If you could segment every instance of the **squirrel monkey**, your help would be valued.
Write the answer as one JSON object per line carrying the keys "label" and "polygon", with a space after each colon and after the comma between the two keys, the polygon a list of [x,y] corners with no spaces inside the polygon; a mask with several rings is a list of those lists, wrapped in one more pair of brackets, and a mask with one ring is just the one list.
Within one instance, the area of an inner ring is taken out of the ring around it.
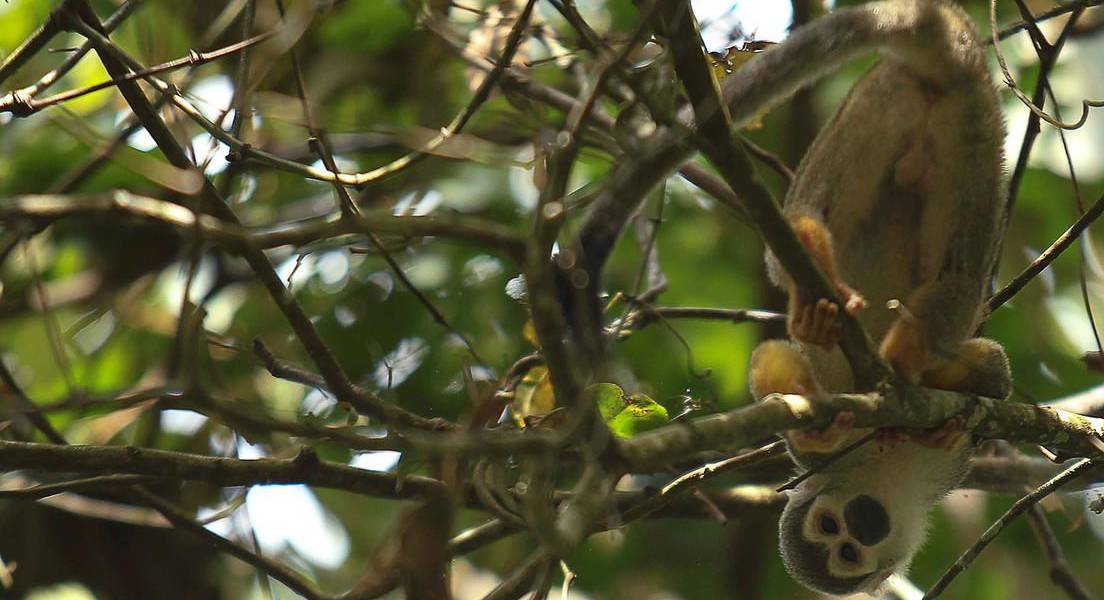
{"label": "squirrel monkey", "polygon": [[[943,0],[893,0],[840,9],[802,28],[737,71],[735,87],[762,107],[852,58],[877,48],[883,57],[851,90],[846,100],[803,158],[785,201],[785,213],[810,254],[834,285],[844,306],[807,295],[788,278],[775,257],[767,255],[769,276],[789,293],[788,328],[792,341],[764,341],[752,355],[749,380],[756,399],[775,392],[809,395],[853,391],[852,372],[838,345],[840,309],[854,315],[879,344],[880,353],[900,377],[914,384],[1005,398],[1012,387],[1006,354],[996,341],[972,337],[982,319],[986,283],[997,255],[1005,200],[1003,153],[1004,125],[977,34],[963,10]],[[780,552],[789,572],[806,586],[832,595],[871,590],[895,572],[905,569],[923,540],[929,508],[962,480],[973,450],[960,416],[937,430],[882,430],[875,444],[865,444],[804,481],[794,490],[780,520]],[[860,435],[844,413],[822,431],[788,431],[787,442],[795,461],[806,469]],[[884,307],[895,299],[905,308],[896,313]],[[756,85],[772,96],[754,98]]]}

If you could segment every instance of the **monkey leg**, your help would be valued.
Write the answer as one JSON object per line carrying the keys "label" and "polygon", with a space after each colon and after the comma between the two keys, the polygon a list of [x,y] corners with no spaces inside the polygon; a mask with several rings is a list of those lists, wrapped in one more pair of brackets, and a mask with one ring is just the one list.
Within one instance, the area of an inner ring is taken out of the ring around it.
{"label": "monkey leg", "polygon": [[963,342],[945,356],[937,356],[930,368],[924,371],[920,383],[928,387],[966,392],[988,397],[1002,399],[1008,397],[1012,390],[1011,373],[1006,353],[1000,344],[992,340],[984,338],[973,338]]}
{"label": "monkey leg", "polygon": [[749,382],[752,395],[757,400],[773,393],[813,396],[823,393],[815,378],[812,366],[806,357],[794,343],[780,340],[769,340],[761,343],[753,352],[750,359]]}
{"label": "monkey leg", "polygon": [[[792,283],[789,292],[788,329],[791,336],[800,341],[830,349],[838,342],[841,328],[837,318],[839,307],[828,299],[821,298],[814,301]],[[844,303],[844,310],[851,314],[866,307],[866,301],[858,292],[843,282],[839,275],[831,235],[825,225],[817,218],[807,215],[799,215],[791,218],[791,224],[798,237],[813,259],[833,284]]]}
{"label": "monkey leg", "polygon": [[879,351],[881,355],[890,365],[898,375],[910,383],[919,384],[922,376],[931,364],[931,356],[928,348],[929,344],[922,330],[914,320],[908,317],[898,317],[882,340]]}
{"label": "monkey leg", "polygon": [[[814,400],[825,393],[816,380],[811,363],[795,344],[785,341],[772,340],[761,343],[755,350],[750,359],[749,380],[752,395],[758,400],[773,393],[802,395]],[[853,431],[853,415],[849,412],[837,413],[832,423],[822,429],[790,430],[785,434],[791,448],[802,453],[830,453],[842,447],[851,440]]]}
{"label": "monkey leg", "polygon": [[[999,343],[982,337],[966,340],[949,352],[929,351],[927,342],[916,324],[907,319],[899,319],[887,334],[881,346],[882,354],[900,375],[911,382],[927,387],[972,393],[983,396],[1004,399],[1011,393],[1011,374],[1006,354]],[[908,429],[907,434],[912,441],[927,447],[951,451],[966,441],[965,418],[960,415],[950,419],[940,427],[932,429]]]}

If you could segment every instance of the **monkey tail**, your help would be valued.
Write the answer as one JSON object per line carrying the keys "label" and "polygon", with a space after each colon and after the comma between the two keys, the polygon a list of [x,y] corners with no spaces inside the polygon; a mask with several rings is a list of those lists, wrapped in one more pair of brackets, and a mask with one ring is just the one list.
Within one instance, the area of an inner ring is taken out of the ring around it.
{"label": "monkey tail", "polygon": [[725,81],[722,94],[730,108],[734,127],[741,127],[763,110],[779,104],[798,90],[837,70],[851,60],[879,50],[885,59],[892,60],[936,85],[953,83],[964,78],[987,78],[984,56],[973,24],[960,8],[941,0],[886,0],[855,7],[838,9],[794,31],[784,43],[772,47],[743,66]]}

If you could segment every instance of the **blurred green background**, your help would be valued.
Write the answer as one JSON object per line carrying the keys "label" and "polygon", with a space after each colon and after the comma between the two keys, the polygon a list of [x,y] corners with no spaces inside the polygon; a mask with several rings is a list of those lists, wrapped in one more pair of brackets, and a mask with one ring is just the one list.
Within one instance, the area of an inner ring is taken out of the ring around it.
{"label": "blurred green background", "polygon": [[[178,367],[178,319],[192,255],[190,238],[166,227],[114,216],[62,220],[14,248],[0,267],[0,352],[28,394],[74,442],[142,445],[214,454],[277,455],[293,445],[286,436],[229,430],[223,423],[181,411],[163,411],[112,401],[126,391],[147,389]],[[353,380],[422,415],[462,418],[471,408],[462,373],[469,365],[476,380],[491,381],[532,348],[523,334],[528,309],[504,293],[518,269],[506,259],[469,244],[430,240],[397,244],[393,252],[406,274],[474,344],[486,364],[473,365],[464,345],[439,326],[361,239],[274,250],[268,253]],[[365,171],[397,158],[444,126],[471,98],[473,73],[420,17],[419,1],[372,0],[289,5],[315,19],[297,46],[315,114],[332,141],[343,169]],[[24,502],[0,502],[0,557],[18,563],[14,578],[38,599],[100,597],[262,598],[295,596],[228,557],[194,553],[194,543],[159,531],[99,522]],[[651,520],[593,538],[567,561],[575,575],[572,598],[809,598],[785,574],[777,557],[774,514],[755,513],[715,520]],[[533,143],[561,127],[564,115],[524,98],[495,94],[448,152],[358,193],[362,208],[421,214],[471,214],[527,233],[535,200]],[[342,420],[342,410],[316,391],[269,377],[249,349],[256,336],[282,357],[305,366],[311,363],[268,296],[236,258],[200,253],[190,298],[204,304],[207,338],[189,372],[226,402],[284,419]],[[644,210],[663,215],[656,244],[670,288],[660,297],[663,305],[780,309],[782,297],[765,282],[761,244],[753,229],[691,185],[674,176]],[[1101,291],[1100,245],[1090,242],[1069,251],[991,319],[985,331],[1009,350],[1020,399],[1043,402],[1102,383],[1079,359],[1096,345],[1078,286],[1082,268],[1097,310]],[[349,494],[292,488],[251,490],[240,516],[218,525],[226,535],[241,535],[251,523],[262,550],[308,571],[329,590],[350,586],[398,516],[398,504]],[[684,395],[702,400],[704,411],[734,408],[749,401],[744,373],[749,352],[767,332],[757,325],[680,321],[639,331],[615,348],[623,382],[680,412]],[[0,113],[0,198],[59,190],[117,133],[130,111],[116,91],[107,89],[21,119]],[[226,150],[176,112],[164,111],[175,134],[190,147],[245,224],[266,226],[335,210],[331,186],[255,165],[226,164]],[[1077,217],[1077,196],[1056,130],[1043,128],[1012,215],[996,285],[1007,282]],[[220,18],[237,14],[243,2],[145,2],[111,37],[149,66],[240,40],[240,25],[220,29]],[[1012,525],[943,596],[949,599],[1051,598],[1061,594],[1049,581],[1047,563],[1025,521]],[[242,136],[256,146],[312,164],[288,58],[257,52],[253,54],[252,115]],[[929,542],[912,565],[911,579],[926,588],[1015,498],[969,491],[955,495],[935,511]],[[855,62],[791,104],[768,113],[748,138],[795,166],[808,142],[871,60]],[[750,39],[781,41],[792,14],[789,1],[695,1],[712,51]],[[573,93],[594,63],[549,2],[537,2],[544,35],[521,47],[530,77]],[[1050,79],[1065,117],[1077,117],[1081,99],[1104,97],[1104,42],[1097,13],[1089,11]],[[1056,497],[1045,506],[1074,571],[1089,589],[1104,595],[1098,518],[1083,507],[1091,493]],[[66,189],[83,193],[122,189],[161,198],[168,194],[145,176],[138,155],[161,156],[141,130],[107,162]],[[532,541],[517,535],[454,561],[456,598],[478,598],[529,554]],[[171,78],[212,119],[227,109],[233,93],[237,58],[174,72]],[[1104,171],[1104,120],[1093,112],[1084,128],[1066,134],[1083,203],[1095,201]],[[56,3],[50,0],[0,2],[0,54],[6,56],[45,20]],[[577,4],[594,29],[612,41],[626,38],[638,22],[630,0],[590,1]],[[462,0],[449,11],[449,27],[473,50],[496,31],[488,20],[498,2]],[[83,41],[75,34],[62,34],[7,81],[3,91],[31,84]],[[641,257],[630,231],[621,241],[607,271],[605,290],[633,292]],[[1022,89],[1033,90],[1039,63],[1024,33],[1002,45]],[[586,150],[573,171],[573,188],[602,184],[613,160],[598,150]],[[1028,113],[1004,87],[1010,166],[1019,150]],[[84,87],[108,78],[91,54],[50,91]],[[323,457],[380,469],[394,469],[394,454],[355,456],[338,445],[323,445]],[[212,511],[243,491],[186,491],[184,501]],[[257,2],[257,31],[276,21],[270,1]],[[968,2],[981,30],[987,31],[986,2]],[[758,165],[778,198],[786,182]],[[1000,3],[999,22],[1018,20],[1013,3]],[[463,512],[458,526],[481,523],[483,513]],[[102,17],[119,7],[117,2],[91,2]],[[1061,19],[1042,27],[1053,39]]]}

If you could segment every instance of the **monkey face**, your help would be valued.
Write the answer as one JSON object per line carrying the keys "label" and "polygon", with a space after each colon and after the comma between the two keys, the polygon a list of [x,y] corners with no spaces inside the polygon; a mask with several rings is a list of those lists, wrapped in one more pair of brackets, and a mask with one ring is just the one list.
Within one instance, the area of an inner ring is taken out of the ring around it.
{"label": "monkey face", "polygon": [[902,565],[906,564],[911,552],[902,552],[894,535],[894,524],[883,502],[865,493],[840,494],[840,490],[826,490],[819,493],[805,492],[788,503],[780,522],[780,549],[786,568],[798,580],[812,589],[831,594],[842,594],[873,590]]}

